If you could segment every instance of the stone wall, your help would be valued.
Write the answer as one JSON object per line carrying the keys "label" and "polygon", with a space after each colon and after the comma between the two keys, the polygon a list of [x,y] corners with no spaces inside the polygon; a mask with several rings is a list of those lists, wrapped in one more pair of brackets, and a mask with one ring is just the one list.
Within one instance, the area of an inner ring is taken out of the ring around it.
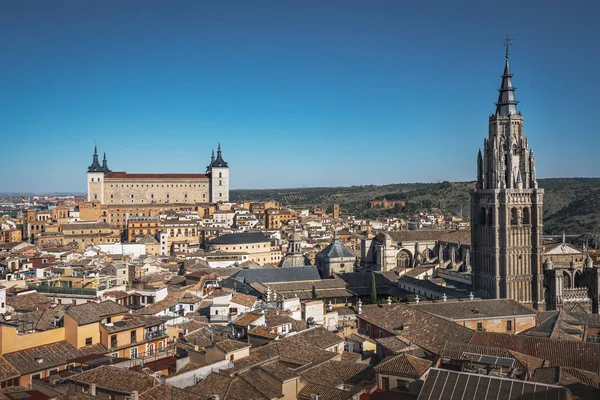
{"label": "stone wall", "polygon": [[182,180],[178,179],[169,179],[149,181],[124,180],[124,179],[117,180],[106,178],[104,182],[104,204],[134,204],[157,203],[197,203],[209,201],[209,184],[207,178],[199,178]]}

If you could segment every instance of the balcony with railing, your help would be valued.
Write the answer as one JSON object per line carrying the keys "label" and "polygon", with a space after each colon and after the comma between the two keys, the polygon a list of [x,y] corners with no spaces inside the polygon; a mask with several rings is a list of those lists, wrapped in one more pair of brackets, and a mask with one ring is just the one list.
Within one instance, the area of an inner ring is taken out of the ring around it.
{"label": "balcony with railing", "polygon": [[158,329],[160,330],[150,331],[146,331],[145,334],[145,340],[147,340],[147,341],[167,336],[167,332],[166,329]]}
{"label": "balcony with railing", "polygon": [[56,294],[73,295],[77,295],[98,296],[98,290],[94,288],[77,288],[69,287],[53,286],[41,285],[29,284],[28,287],[29,290],[35,290],[41,293]]}

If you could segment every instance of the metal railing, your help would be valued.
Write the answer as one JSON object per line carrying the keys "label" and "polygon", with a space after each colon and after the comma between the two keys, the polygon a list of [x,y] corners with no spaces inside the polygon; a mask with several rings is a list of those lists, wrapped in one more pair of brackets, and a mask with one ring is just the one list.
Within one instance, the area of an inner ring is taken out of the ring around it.
{"label": "metal railing", "polygon": [[41,293],[60,294],[83,295],[97,296],[98,291],[96,289],[84,288],[72,288],[66,287],[50,286],[29,284],[28,287],[29,290],[35,290]]}
{"label": "metal railing", "polygon": [[146,332],[145,335],[146,340],[150,340],[161,337],[167,336],[167,334],[166,330],[157,330],[159,331],[154,331]]}

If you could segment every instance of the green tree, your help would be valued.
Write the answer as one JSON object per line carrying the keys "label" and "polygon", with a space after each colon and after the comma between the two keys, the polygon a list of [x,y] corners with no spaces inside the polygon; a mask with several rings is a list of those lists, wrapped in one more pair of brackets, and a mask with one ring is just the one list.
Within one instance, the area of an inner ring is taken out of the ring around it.
{"label": "green tree", "polygon": [[372,273],[371,286],[371,303],[373,304],[377,304],[378,301],[377,296],[377,291],[376,284],[375,275],[376,274]]}
{"label": "green tree", "polygon": [[315,300],[317,299],[317,295],[315,286],[313,284],[312,289],[312,299]]}

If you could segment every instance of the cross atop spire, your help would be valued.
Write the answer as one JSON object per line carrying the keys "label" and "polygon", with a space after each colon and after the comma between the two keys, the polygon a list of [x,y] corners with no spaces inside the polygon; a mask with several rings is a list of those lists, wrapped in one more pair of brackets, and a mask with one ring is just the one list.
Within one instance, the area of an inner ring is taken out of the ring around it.
{"label": "cross atop spire", "polygon": [[503,39],[503,42],[505,42],[505,57],[507,61],[509,58],[509,48],[512,44],[511,42],[515,40],[513,39],[511,39],[507,33],[507,35],[505,39]]}

